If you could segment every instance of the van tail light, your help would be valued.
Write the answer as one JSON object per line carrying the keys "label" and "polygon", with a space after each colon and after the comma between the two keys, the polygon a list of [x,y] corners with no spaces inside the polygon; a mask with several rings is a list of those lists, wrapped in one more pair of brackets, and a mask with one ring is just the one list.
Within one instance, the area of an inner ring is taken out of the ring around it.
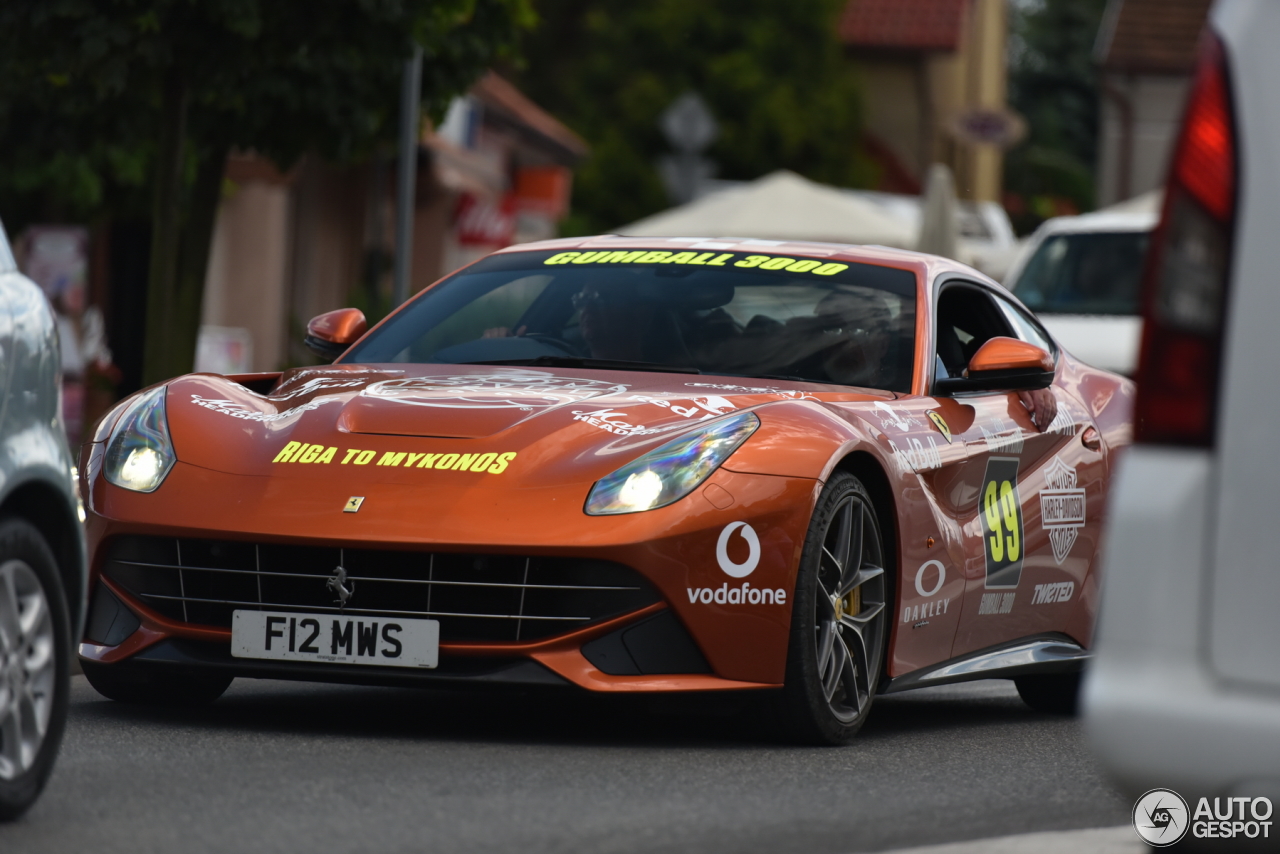
{"label": "van tail light", "polygon": [[1154,234],[1144,270],[1142,302],[1144,329],[1138,365],[1135,410],[1135,438],[1137,442],[1209,447],[1213,445],[1224,324],[1239,171],[1230,86],[1223,48],[1217,37],[1207,30],[1202,39],[1197,67],[1170,170],[1161,220]]}

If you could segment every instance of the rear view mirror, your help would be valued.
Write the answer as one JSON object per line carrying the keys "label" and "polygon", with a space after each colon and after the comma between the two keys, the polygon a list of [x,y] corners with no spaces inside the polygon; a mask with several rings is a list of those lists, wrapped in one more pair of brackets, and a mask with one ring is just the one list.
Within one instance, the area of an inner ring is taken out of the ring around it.
{"label": "rear view mirror", "polygon": [[1044,388],[1052,384],[1055,370],[1053,357],[1045,350],[1032,344],[1013,338],[998,336],[985,341],[971,359],[965,377],[941,379],[935,382],[935,391],[940,394],[952,394],[977,391],[1012,391]]}
{"label": "rear view mirror", "polygon": [[322,314],[312,319],[307,326],[307,334],[303,342],[310,350],[322,358],[332,361],[340,356],[367,331],[367,321],[362,311],[354,308],[344,308]]}

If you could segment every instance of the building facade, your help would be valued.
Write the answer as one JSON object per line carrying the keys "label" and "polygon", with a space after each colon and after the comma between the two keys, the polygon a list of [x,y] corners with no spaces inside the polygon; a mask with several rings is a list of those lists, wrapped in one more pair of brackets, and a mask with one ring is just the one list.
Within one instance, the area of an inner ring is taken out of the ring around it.
{"label": "building facade", "polygon": [[1002,182],[1003,149],[1017,137],[1019,120],[1006,107],[1006,50],[1008,19],[1006,0],[848,0],[839,23],[839,35],[864,75],[866,150],[881,170],[880,190],[919,194],[930,164],[941,161],[952,169],[960,198],[977,201],[999,201]]}
{"label": "building facade", "polygon": [[[392,258],[394,254],[395,163],[390,157],[339,166],[309,155],[285,174],[253,153],[237,153],[228,160],[227,191],[218,213],[205,289],[196,369],[226,373],[273,370],[312,359],[300,343],[307,320],[335,308],[356,304],[376,319],[390,308]],[[453,104],[439,130],[425,125],[420,141],[415,207],[411,294],[457,268],[502,246],[555,236],[558,221],[567,213],[573,168],[587,153],[586,143],[499,76],[490,72]]]}
{"label": "building facade", "polygon": [[1105,207],[1160,187],[1164,183],[1172,144],[1177,132],[1196,55],[1196,46],[1212,0],[1110,0],[1096,41],[1095,58],[1101,69],[1101,100],[1096,204]]}

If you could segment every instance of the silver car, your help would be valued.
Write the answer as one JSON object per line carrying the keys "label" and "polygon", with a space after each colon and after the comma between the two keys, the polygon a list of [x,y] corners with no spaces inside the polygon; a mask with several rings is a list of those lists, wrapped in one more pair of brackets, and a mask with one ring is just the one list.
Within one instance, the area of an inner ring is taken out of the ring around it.
{"label": "silver car", "polygon": [[41,792],[51,772],[60,745],[68,709],[72,644],[84,615],[86,573],[82,507],[77,496],[73,464],[62,427],[59,403],[59,356],[54,317],[40,289],[19,273],[2,226],[0,226],[0,822],[21,816]]}

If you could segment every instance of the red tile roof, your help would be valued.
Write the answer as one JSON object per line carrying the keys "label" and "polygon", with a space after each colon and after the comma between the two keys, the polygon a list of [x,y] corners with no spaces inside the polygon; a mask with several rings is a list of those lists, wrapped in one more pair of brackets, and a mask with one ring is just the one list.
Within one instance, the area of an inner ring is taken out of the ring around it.
{"label": "red tile roof", "polygon": [[529,99],[512,84],[494,72],[490,70],[474,84],[469,92],[481,101],[486,108],[503,113],[510,119],[532,130],[560,150],[567,165],[572,164],[586,156],[589,151],[587,143],[579,136]]}
{"label": "red tile roof", "polygon": [[1111,0],[1099,37],[1098,54],[1104,67],[1118,70],[1172,73],[1188,73],[1194,65],[1197,41],[1212,0]]}
{"label": "red tile roof", "polygon": [[926,51],[953,51],[957,49],[970,0],[849,0],[839,21],[838,34],[844,43],[857,47]]}

